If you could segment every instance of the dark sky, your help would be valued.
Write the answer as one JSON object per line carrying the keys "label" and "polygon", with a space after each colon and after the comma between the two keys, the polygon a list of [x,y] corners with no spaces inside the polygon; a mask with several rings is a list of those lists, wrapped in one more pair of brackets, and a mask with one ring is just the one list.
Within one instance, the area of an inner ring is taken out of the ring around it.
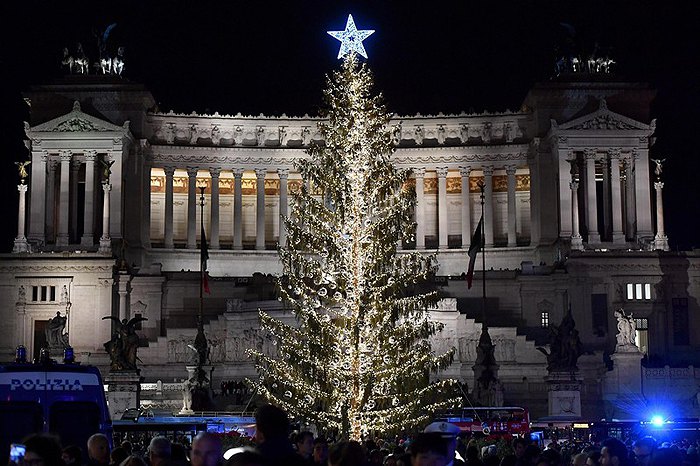
{"label": "dark sky", "polygon": [[689,2],[651,1],[446,1],[233,1],[43,1],[32,0],[0,4],[0,73],[2,77],[0,159],[3,176],[0,194],[11,201],[2,204],[5,221],[0,232],[0,251],[9,250],[16,231],[16,183],[14,161],[24,157],[20,128],[24,116],[20,92],[30,85],[60,77],[61,48],[81,42],[91,59],[97,56],[94,32],[116,22],[108,46],[126,46],[126,79],[147,84],[163,110],[276,115],[316,114],[326,74],[337,65],[338,42],[324,31],[344,29],[347,13],[352,13],[358,28],[377,30],[364,42],[379,90],[384,93],[390,111],[401,114],[517,109],[533,83],[551,78],[556,47],[568,37],[560,22],[573,26],[578,48],[586,54],[597,42],[618,61],[617,73],[629,80],[650,82],[659,92],[651,113],[658,118],[657,141],[651,156],[667,158],[665,201],[668,234],[673,248],[687,249],[700,243],[696,228],[700,223],[699,155],[696,145],[700,131],[700,17]]}

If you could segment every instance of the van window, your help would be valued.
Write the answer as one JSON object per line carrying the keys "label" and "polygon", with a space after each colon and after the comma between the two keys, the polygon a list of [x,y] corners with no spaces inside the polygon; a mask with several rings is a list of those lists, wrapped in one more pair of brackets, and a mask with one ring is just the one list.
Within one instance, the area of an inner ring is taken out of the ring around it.
{"label": "van window", "polygon": [[49,432],[53,432],[60,433],[61,440],[64,445],[85,445],[89,437],[93,434],[100,431],[100,427],[99,423],[100,417],[99,410],[96,404],[92,402],[66,401],[58,401],[51,404],[49,415]]}

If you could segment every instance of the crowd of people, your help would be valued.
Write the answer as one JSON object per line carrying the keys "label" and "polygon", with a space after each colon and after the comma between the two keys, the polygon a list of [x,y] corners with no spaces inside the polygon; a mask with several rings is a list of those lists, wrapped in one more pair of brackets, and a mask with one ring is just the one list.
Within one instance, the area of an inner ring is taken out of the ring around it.
{"label": "crowd of people", "polygon": [[195,436],[189,446],[185,438],[171,439],[159,435],[150,439],[147,446],[126,440],[112,448],[109,439],[103,434],[93,434],[84,446],[73,445],[62,448],[58,437],[46,434],[35,434],[23,440],[27,451],[19,465],[10,462],[10,466],[461,466],[700,466],[700,444],[686,440],[675,443],[658,443],[652,436],[625,442],[612,438],[597,442],[578,443],[572,442],[553,442],[543,449],[524,438],[516,438],[507,443],[501,441],[498,445],[474,439],[465,442],[458,427],[447,422],[433,422],[420,433],[409,437],[395,437],[391,439],[367,438],[363,442],[349,441],[330,441],[309,431],[290,433],[290,423],[286,412],[274,405],[263,405],[257,409],[255,417],[255,433],[249,446],[241,446],[224,452],[222,437],[214,433],[202,432]]}
{"label": "crowd of people", "polygon": [[241,405],[250,399],[251,393],[250,389],[246,383],[241,380],[229,380],[227,381],[222,381],[220,385],[220,390],[221,396],[233,396],[234,398],[233,402],[237,405]]}

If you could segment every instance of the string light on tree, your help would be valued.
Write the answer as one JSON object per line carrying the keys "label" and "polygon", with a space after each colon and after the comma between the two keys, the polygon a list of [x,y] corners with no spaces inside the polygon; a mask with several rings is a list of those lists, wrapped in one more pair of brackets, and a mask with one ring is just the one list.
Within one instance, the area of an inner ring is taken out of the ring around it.
{"label": "string light on tree", "polygon": [[355,53],[367,58],[368,58],[366,51],[363,45],[363,41],[376,31],[372,30],[357,30],[352,15],[350,14],[347,20],[346,26],[344,31],[327,31],[328,34],[341,42],[341,44],[337,58],[339,59],[351,53]]}
{"label": "string light on tree", "polygon": [[349,51],[340,68],[328,80],[325,92],[324,123],[318,124],[325,144],[313,144],[308,151],[309,157],[296,165],[304,181],[291,200],[291,215],[286,219],[287,245],[279,250],[283,271],[279,281],[282,300],[294,314],[299,325],[289,325],[260,312],[261,326],[273,343],[272,355],[252,349],[259,378],[251,384],[267,399],[303,421],[315,423],[322,431],[338,430],[344,437],[358,440],[369,431],[388,433],[426,425],[436,411],[461,404],[453,380],[432,381],[430,376],[448,367],[453,361],[455,349],[437,355],[432,349],[429,339],[443,329],[441,324],[430,320],[427,309],[438,300],[436,291],[417,291],[436,271],[436,259],[417,252],[397,251],[398,241],[412,241],[415,228],[412,215],[416,192],[408,186],[410,171],[396,168],[390,160],[394,150],[389,119],[381,95],[371,95],[372,77],[366,65],[359,65],[356,53]]}

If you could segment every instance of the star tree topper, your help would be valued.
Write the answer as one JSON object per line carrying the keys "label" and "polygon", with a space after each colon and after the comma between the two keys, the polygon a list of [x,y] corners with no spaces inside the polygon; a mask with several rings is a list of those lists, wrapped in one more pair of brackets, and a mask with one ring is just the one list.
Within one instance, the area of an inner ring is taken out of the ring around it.
{"label": "star tree topper", "polygon": [[337,59],[341,58],[349,53],[354,52],[366,58],[368,58],[367,54],[362,42],[365,39],[375,32],[374,30],[357,30],[352,15],[349,15],[347,21],[346,26],[344,31],[327,31],[328,34],[341,42],[339,53]]}

